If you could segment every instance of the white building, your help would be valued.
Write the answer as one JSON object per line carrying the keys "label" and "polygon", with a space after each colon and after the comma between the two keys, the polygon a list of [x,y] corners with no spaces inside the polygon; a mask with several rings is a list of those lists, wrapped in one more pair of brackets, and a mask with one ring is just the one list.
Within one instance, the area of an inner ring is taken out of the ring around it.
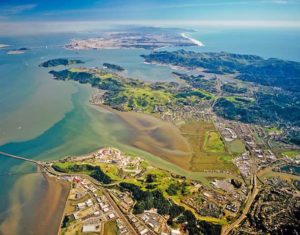
{"label": "white building", "polygon": [[99,225],[92,224],[90,225],[83,225],[82,232],[85,233],[99,232],[100,227],[99,226]]}

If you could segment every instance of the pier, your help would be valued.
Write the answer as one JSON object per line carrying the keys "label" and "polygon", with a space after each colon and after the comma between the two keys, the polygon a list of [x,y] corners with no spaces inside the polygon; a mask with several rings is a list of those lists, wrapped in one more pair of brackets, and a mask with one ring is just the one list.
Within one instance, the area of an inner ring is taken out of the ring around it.
{"label": "pier", "polygon": [[0,151],[0,156],[4,156],[10,158],[17,159],[23,161],[30,162],[36,164],[38,166],[44,166],[44,163],[42,162],[27,158],[11,154],[3,152]]}

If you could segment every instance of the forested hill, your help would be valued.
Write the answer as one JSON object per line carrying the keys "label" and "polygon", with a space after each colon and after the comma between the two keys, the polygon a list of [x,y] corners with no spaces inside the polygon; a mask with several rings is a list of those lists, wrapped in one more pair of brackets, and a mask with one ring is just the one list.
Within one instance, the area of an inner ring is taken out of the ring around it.
{"label": "forested hill", "polygon": [[146,62],[153,63],[169,64],[171,65],[180,66],[193,69],[198,68],[203,68],[207,73],[222,74],[232,74],[237,73],[236,78],[244,81],[253,82],[263,85],[275,87],[279,87],[283,89],[295,92],[300,92],[300,62],[287,61],[273,58],[267,59],[253,55],[243,55],[224,52],[216,53],[211,52],[203,53],[181,50],[172,52],[166,51],[157,51],[147,55],[142,55]]}

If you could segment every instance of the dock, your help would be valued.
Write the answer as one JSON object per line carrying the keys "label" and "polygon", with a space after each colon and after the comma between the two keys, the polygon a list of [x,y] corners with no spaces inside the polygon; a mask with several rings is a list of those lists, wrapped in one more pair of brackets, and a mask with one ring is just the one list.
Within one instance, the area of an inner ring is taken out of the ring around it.
{"label": "dock", "polygon": [[0,150],[0,156],[2,156],[15,159],[28,162],[36,164],[38,166],[44,166],[44,163],[42,162],[27,158],[11,154],[5,152],[1,152]]}

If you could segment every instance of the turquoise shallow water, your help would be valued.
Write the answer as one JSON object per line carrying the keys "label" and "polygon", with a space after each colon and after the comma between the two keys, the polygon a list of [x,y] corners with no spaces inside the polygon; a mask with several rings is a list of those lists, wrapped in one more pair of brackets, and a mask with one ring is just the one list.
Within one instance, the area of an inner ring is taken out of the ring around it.
{"label": "turquoise shallow water", "polygon": [[[0,38],[0,43],[10,44],[14,48],[31,46],[32,50],[22,55],[6,55],[4,50],[0,50],[0,150],[30,158],[41,159],[56,159],[69,155],[86,153],[102,146],[115,146],[128,151],[140,152],[124,143],[134,133],[115,115],[105,110],[89,106],[88,102],[92,89],[86,86],[80,86],[71,82],[59,82],[49,78],[48,69],[37,67],[42,61],[52,58],[66,57],[79,58],[85,61],[87,66],[101,66],[103,62],[107,62],[119,64],[127,69],[126,75],[150,81],[172,80],[171,70],[166,67],[144,64],[140,54],[149,53],[144,50],[117,50],[83,51],[77,52],[64,50],[61,46],[71,38],[78,37],[85,37],[82,35],[66,35],[38,36],[21,38]],[[214,29],[198,29],[199,31],[190,35],[202,41],[206,46],[202,48],[191,48],[200,51],[223,51],[256,54],[266,57],[275,57],[300,61],[300,48],[296,41],[300,39],[299,32],[291,31],[274,31]],[[15,207],[19,203],[21,217],[19,223],[25,223],[24,215],[29,221],[32,204],[28,201],[37,199],[43,193],[37,190],[43,179],[28,179],[24,180],[28,186],[26,190],[17,184],[23,176],[36,171],[34,166],[0,156],[0,235],[2,225]],[[148,156],[151,161],[154,156]],[[160,163],[169,166],[164,161]],[[35,192],[35,198],[31,194]]]}

